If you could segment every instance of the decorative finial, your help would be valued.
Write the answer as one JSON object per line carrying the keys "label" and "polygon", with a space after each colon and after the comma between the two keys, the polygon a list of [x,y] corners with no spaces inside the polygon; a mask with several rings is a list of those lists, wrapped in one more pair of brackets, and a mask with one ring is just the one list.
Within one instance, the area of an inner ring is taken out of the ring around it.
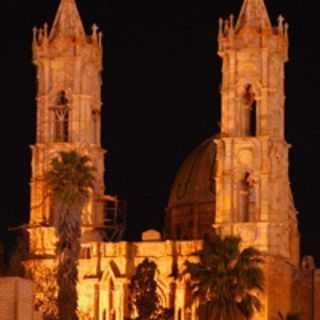
{"label": "decorative finial", "polygon": [[228,34],[230,26],[229,25],[229,21],[227,20],[225,20],[224,27],[224,33],[227,34]]}
{"label": "decorative finial", "polygon": [[223,18],[219,18],[219,35],[222,35],[223,33],[223,25],[224,21]]}
{"label": "decorative finial", "polygon": [[92,26],[92,30],[93,34],[97,34],[98,26],[94,23]]}
{"label": "decorative finial", "polygon": [[230,28],[230,34],[233,35],[234,33],[234,16],[235,15],[231,14],[229,19],[230,21],[230,26],[229,24]]}
{"label": "decorative finial", "polygon": [[281,15],[279,15],[278,20],[278,29],[280,34],[283,34],[283,30],[284,20],[285,20],[283,16]]}
{"label": "decorative finial", "polygon": [[43,29],[40,28],[38,34],[38,42],[41,44],[44,37],[44,34]]}
{"label": "decorative finial", "polygon": [[284,18],[281,14],[280,14],[278,18],[279,25],[282,25],[285,19]]}
{"label": "decorative finial", "polygon": [[232,13],[230,16],[230,23],[232,29],[234,26],[234,16]]}
{"label": "decorative finial", "polygon": [[33,41],[36,42],[37,38],[37,28],[34,26],[32,30],[33,32]]}
{"label": "decorative finial", "polygon": [[46,21],[44,24],[44,34],[47,39],[48,36],[48,24]]}
{"label": "decorative finial", "polygon": [[99,32],[99,45],[102,49],[102,43],[103,33],[101,32]]}
{"label": "decorative finial", "polygon": [[93,41],[97,41],[97,36],[98,26],[95,24],[93,24],[92,27],[92,37]]}
{"label": "decorative finial", "polygon": [[285,26],[285,37],[288,37],[288,33],[289,25],[288,23],[285,23],[284,28]]}

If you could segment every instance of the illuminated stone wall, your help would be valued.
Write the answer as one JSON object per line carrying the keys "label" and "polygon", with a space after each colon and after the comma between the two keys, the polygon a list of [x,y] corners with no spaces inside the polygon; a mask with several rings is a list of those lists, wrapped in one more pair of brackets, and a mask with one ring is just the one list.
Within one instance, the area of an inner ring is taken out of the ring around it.
{"label": "illuminated stone wall", "polygon": [[[81,319],[106,320],[123,320],[130,315],[128,285],[137,265],[147,258],[154,261],[158,267],[157,278],[162,305],[175,309],[175,320],[197,319],[197,304],[189,304],[189,286],[186,278],[172,278],[173,271],[181,271],[185,261],[197,259],[192,255],[201,247],[201,242],[192,239],[198,238],[212,224],[224,234],[240,235],[246,246],[255,246],[265,254],[266,291],[263,297],[264,308],[260,314],[255,315],[254,320],[277,320],[279,311],[285,314],[293,310],[298,305],[297,296],[306,311],[304,320],[319,320],[320,279],[318,271],[313,282],[304,265],[300,273],[299,235],[295,209],[288,176],[288,160],[289,146],[284,138],[285,118],[284,65],[288,58],[288,29],[281,16],[277,26],[272,26],[263,0],[245,0],[237,24],[233,18],[220,22],[219,41],[219,54],[223,61],[222,71],[223,79],[221,88],[222,104],[221,134],[210,142],[215,145],[215,170],[199,170],[199,178],[192,187],[197,188],[205,171],[210,173],[210,181],[215,184],[205,191],[211,194],[204,206],[200,205],[195,211],[169,211],[172,215],[169,228],[170,239],[191,237],[190,241],[158,240],[146,233],[143,242],[121,243],[89,242],[82,243],[79,286],[78,290]],[[40,30],[34,29],[33,61],[37,69],[38,90],[37,97],[37,139],[32,151],[31,208],[29,231],[30,239],[30,257],[26,263],[27,273],[35,275],[38,289],[48,293],[47,287],[54,289],[49,276],[54,265],[54,232],[52,224],[52,206],[43,178],[49,167],[50,159],[60,151],[76,149],[90,157],[97,170],[97,180],[89,202],[83,212],[82,232],[100,231],[105,219],[101,205],[96,200],[104,195],[104,151],[101,147],[100,134],[102,48],[101,35],[93,25],[92,35],[86,35],[74,0],[61,0],[57,15],[50,33],[46,24]],[[186,224],[184,235],[174,229],[182,223]],[[38,290],[36,297],[36,302],[44,298]],[[51,304],[55,296],[48,300],[45,296],[45,304]],[[10,304],[5,304],[2,309],[10,308]]]}
{"label": "illuminated stone wall", "polygon": [[320,319],[320,269],[318,269],[315,271],[314,282],[314,307],[315,305],[314,312],[314,319],[316,320]]}
{"label": "illuminated stone wall", "polygon": [[[88,259],[82,259],[80,265],[80,270],[81,280],[79,284],[79,291],[80,295],[79,304],[84,314],[88,314],[95,315],[97,320],[122,320],[130,315],[129,302],[129,290],[128,285],[132,276],[135,272],[135,268],[146,258],[155,262],[157,266],[157,273],[156,278],[158,285],[158,291],[163,306],[174,309],[176,314],[174,319],[178,319],[178,311],[182,312],[182,319],[191,319],[187,316],[191,311],[194,319],[196,318],[196,305],[192,306],[187,305],[186,297],[187,283],[185,278],[181,279],[177,279],[172,276],[174,270],[182,270],[186,260],[194,261],[197,259],[193,254],[201,248],[201,241],[143,241],[145,242],[93,243],[86,245],[90,252]],[[113,306],[110,305],[110,301],[113,301]]]}
{"label": "illuminated stone wall", "polygon": [[18,278],[0,278],[0,320],[41,320],[42,318],[39,313],[34,312],[33,305],[33,285],[31,281],[26,280]]}
{"label": "illuminated stone wall", "polygon": [[52,226],[53,220],[54,204],[50,202],[49,191],[43,178],[49,168],[50,160],[62,151],[76,150],[81,154],[89,156],[96,171],[95,184],[90,193],[90,201],[84,209],[82,215],[82,222],[83,230],[91,231],[104,223],[104,212],[100,202],[96,201],[104,195],[104,158],[105,152],[101,146],[101,80],[100,73],[102,69],[102,36],[94,24],[91,35],[86,35],[75,1],[62,0],[52,27],[50,31],[46,23],[41,29],[34,28],[33,46],[33,62],[36,68],[37,78],[37,129],[36,142],[32,147],[32,167],[31,188],[29,233],[30,237],[30,255],[53,255],[55,239]]}

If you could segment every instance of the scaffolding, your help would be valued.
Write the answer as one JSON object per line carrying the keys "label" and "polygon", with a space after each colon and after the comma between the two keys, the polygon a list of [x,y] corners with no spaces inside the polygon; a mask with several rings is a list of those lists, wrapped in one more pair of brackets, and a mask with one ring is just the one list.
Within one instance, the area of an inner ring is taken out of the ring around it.
{"label": "scaffolding", "polygon": [[104,233],[104,241],[119,241],[123,239],[124,232],[126,227],[126,202],[118,199],[118,196],[104,195],[98,201],[102,203],[103,207],[104,219],[104,227],[103,225]]}

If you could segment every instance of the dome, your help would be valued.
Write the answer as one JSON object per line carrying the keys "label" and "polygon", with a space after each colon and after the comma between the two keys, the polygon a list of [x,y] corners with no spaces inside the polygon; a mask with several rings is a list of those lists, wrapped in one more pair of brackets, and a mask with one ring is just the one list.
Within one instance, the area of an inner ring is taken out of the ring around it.
{"label": "dome", "polygon": [[166,234],[168,238],[180,239],[190,239],[201,238],[211,227],[214,222],[215,204],[215,183],[214,179],[215,173],[216,153],[214,137],[210,137],[197,147],[187,158],[183,163],[178,171],[171,190],[167,211]]}

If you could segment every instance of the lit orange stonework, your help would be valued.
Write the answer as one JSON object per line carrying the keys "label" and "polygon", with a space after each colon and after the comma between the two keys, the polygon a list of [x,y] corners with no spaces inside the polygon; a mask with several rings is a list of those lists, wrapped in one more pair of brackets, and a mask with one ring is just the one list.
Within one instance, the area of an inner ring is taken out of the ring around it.
{"label": "lit orange stonework", "polygon": [[256,319],[277,319],[279,311],[284,314],[293,309],[291,302],[292,276],[299,263],[299,235],[297,227],[296,212],[290,188],[288,173],[288,155],[289,147],[284,138],[285,119],[284,64],[288,59],[288,27],[281,16],[276,27],[272,26],[263,0],[245,0],[238,20],[235,24],[232,16],[226,21],[220,21],[219,40],[219,55],[223,61],[222,72],[223,76],[221,90],[222,101],[221,138],[215,140],[217,150],[216,189],[216,213],[215,226],[228,234],[239,234],[246,245],[254,245],[265,254],[265,269],[266,281],[264,309]]}
{"label": "lit orange stonework", "polygon": [[[79,307],[84,319],[105,320],[122,320],[130,315],[128,283],[137,265],[147,258],[154,260],[158,267],[157,278],[161,300],[164,306],[174,308],[176,320],[197,319],[197,304],[189,304],[189,285],[187,279],[175,279],[170,276],[175,269],[182,270],[185,260],[195,260],[193,253],[200,248],[202,235],[214,226],[223,233],[241,235],[245,245],[255,245],[265,254],[266,291],[263,297],[264,309],[253,319],[270,320],[278,319],[278,312],[286,313],[300,307],[307,311],[305,320],[319,320],[319,308],[320,286],[319,273],[308,259],[304,261],[302,272],[300,267],[299,242],[296,214],[288,176],[288,155],[289,147],[284,138],[285,121],[284,64],[288,59],[288,29],[281,16],[276,27],[272,26],[263,0],[245,0],[237,23],[232,16],[226,21],[221,20],[219,35],[219,56],[223,59],[221,95],[222,105],[221,134],[205,141],[183,164],[172,189],[167,213],[165,241],[154,230],[144,234],[142,242],[103,242],[100,234],[105,220],[102,201],[104,193],[104,151],[101,147],[100,136],[102,37],[94,25],[90,36],[86,35],[74,0],[61,0],[57,15],[50,33],[47,26],[34,32],[33,52],[38,82],[37,111],[37,142],[32,148],[31,213],[29,228],[30,240],[30,257],[26,264],[29,273],[34,273],[42,267],[51,268],[54,264],[54,249],[55,239],[52,224],[52,206],[42,179],[48,169],[49,161],[58,151],[76,149],[89,156],[97,170],[97,181],[90,200],[83,213],[83,238],[80,264],[79,297]],[[301,290],[301,299],[297,299],[296,293]]]}
{"label": "lit orange stonework", "polygon": [[88,154],[97,170],[96,185],[89,203],[83,214],[83,227],[87,229],[94,229],[104,223],[103,211],[96,200],[104,194],[104,156],[105,152],[101,147],[100,140],[101,84],[100,73],[102,69],[102,54],[101,33],[97,33],[97,27],[93,26],[91,36],[86,35],[74,0],[63,0],[60,5],[57,15],[50,33],[46,24],[41,30],[34,30],[33,53],[33,61],[37,68],[38,91],[37,100],[37,142],[32,148],[31,210],[30,225],[31,254],[38,255],[52,255],[54,251],[54,241],[52,225],[52,207],[43,178],[52,157],[62,150],[76,149],[84,154]]}

